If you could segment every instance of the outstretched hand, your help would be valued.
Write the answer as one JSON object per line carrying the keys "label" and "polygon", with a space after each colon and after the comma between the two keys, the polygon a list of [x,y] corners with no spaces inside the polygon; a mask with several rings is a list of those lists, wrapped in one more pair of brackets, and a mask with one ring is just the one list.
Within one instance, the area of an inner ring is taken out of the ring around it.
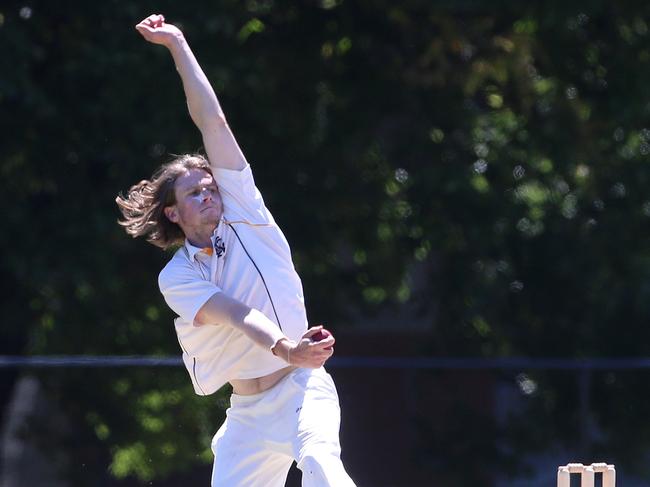
{"label": "outstretched hand", "polygon": [[170,47],[171,43],[183,37],[182,31],[172,24],[165,23],[165,19],[163,15],[155,14],[147,17],[135,26],[136,30],[148,41],[152,43]]}

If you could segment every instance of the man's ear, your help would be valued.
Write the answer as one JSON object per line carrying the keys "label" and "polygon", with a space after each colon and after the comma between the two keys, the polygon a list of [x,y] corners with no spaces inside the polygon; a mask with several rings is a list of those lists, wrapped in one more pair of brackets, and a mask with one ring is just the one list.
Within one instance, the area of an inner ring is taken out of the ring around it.
{"label": "man's ear", "polygon": [[168,206],[164,208],[164,213],[165,215],[168,219],[169,220],[174,223],[178,223],[179,218],[178,217],[178,212],[176,207],[175,205],[173,206]]}

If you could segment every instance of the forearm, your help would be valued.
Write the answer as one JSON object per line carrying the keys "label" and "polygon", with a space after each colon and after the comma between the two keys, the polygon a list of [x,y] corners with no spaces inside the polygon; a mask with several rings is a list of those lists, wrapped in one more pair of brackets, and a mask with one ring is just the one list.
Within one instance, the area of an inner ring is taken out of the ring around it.
{"label": "forearm", "polygon": [[191,118],[202,134],[205,149],[212,167],[241,170],[246,166],[246,160],[231,130],[226,121],[225,116],[212,87],[182,34],[178,34],[168,46],[182,80],[188,107]]}
{"label": "forearm", "polygon": [[222,109],[214,91],[188,44],[182,32],[174,25],[165,23],[162,15],[156,14],[148,17],[138,24],[136,28],[147,41],[164,46],[170,51],[182,81],[190,116],[201,132],[203,138],[205,150],[212,167],[233,170],[241,170],[246,167],[247,162],[227,123]]}
{"label": "forearm", "polygon": [[266,317],[263,313],[227,296],[222,292],[217,292],[205,303],[196,315],[195,322],[196,326],[230,326],[240,331],[258,345],[279,357],[291,365],[302,367],[316,368],[321,367],[332,354],[335,339],[331,336],[313,343],[310,337],[321,331],[322,326],[314,327],[307,331],[298,344],[286,337],[276,324]]}
{"label": "forearm", "polygon": [[229,326],[240,331],[258,345],[270,351],[273,346],[280,340],[286,337],[276,324],[259,311],[227,296],[223,293],[216,293],[207,302],[198,313],[195,320],[196,324],[200,326]]}
{"label": "forearm", "polygon": [[185,39],[182,35],[174,36],[174,41],[167,46],[172,56],[182,81],[190,116],[199,129],[203,132],[209,121],[225,124],[225,117],[216,95],[212,87]]}

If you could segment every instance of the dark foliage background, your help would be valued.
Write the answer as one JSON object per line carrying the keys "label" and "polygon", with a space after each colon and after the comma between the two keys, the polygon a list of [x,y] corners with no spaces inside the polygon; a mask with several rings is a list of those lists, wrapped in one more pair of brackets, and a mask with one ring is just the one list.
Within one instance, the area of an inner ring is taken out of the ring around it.
{"label": "dark foliage background", "polygon": [[[201,141],[186,112],[181,85],[166,50],[142,41],[132,26],[149,13],[159,11],[181,26],[216,90],[268,204],[288,236],[305,288],[311,320],[328,322],[335,331],[374,328],[393,332],[416,325],[428,333],[418,346],[422,355],[603,357],[650,355],[650,255],[649,251],[650,105],[650,7],[642,2],[453,2],[364,0],[172,2],[43,0],[0,3],[0,171],[4,200],[0,267],[4,280],[1,354],[177,354],[170,314],[157,291],[156,276],[168,256],[146,243],[130,241],[117,224],[116,194],[145,177],[171,154],[200,150]],[[223,399],[195,399],[184,376],[144,371],[127,375],[113,374],[79,394],[81,377],[62,373],[47,380],[50,392],[66,413],[79,418],[85,440],[75,446],[103,451],[114,475],[150,480],[209,460],[210,424],[218,423]],[[636,375],[611,373],[596,376],[590,386],[603,400],[594,405],[590,452],[614,452],[631,472],[646,473],[650,425],[640,419],[650,405],[644,381]],[[571,445],[576,399],[574,382],[540,372],[532,375],[537,387],[499,437],[517,452],[539,452],[559,441]],[[445,428],[422,433],[420,455],[443,456],[433,467],[457,482],[481,479],[458,467],[461,458],[490,448],[480,442],[483,420],[459,402]],[[445,441],[460,433],[476,439],[474,450],[450,451]],[[494,453],[506,469],[516,469],[512,456]],[[3,383],[3,395],[10,393],[14,375]]]}

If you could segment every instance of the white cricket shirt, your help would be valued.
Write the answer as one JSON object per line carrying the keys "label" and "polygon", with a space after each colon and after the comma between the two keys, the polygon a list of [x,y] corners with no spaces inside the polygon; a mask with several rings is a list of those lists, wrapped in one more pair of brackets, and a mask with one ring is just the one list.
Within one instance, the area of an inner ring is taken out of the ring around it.
{"label": "white cricket shirt", "polygon": [[205,325],[198,327],[193,325],[196,314],[213,294],[221,292],[261,312],[278,326],[276,339],[286,336],[298,342],[308,328],[301,281],[293,265],[288,242],[266,207],[253,179],[249,164],[241,171],[213,169],[214,176],[220,191],[224,210],[222,218],[212,237],[214,252],[211,256],[187,242],[175,254],[159,275],[159,287],[167,303],[178,316],[175,322],[175,329],[183,354],[183,360],[198,395],[212,394],[230,380],[256,378],[270,374],[286,366],[285,362],[251,340],[241,332],[227,325]]}

